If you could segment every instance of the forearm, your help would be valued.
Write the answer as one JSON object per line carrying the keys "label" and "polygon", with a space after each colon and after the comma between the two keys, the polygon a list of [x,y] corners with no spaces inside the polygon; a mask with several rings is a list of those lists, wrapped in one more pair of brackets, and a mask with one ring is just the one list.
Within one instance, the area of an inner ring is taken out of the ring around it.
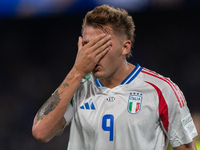
{"label": "forearm", "polygon": [[36,115],[34,120],[33,127],[32,131],[34,136],[39,140],[43,142],[48,142],[50,139],[54,137],[57,132],[64,124],[63,116],[70,102],[70,101],[78,87],[81,81],[82,77],[81,75],[77,73],[75,69],[73,68],[69,73],[62,83],[54,93],[44,104],[40,109]]}
{"label": "forearm", "polygon": [[34,122],[32,131],[34,136],[39,140],[46,142],[53,138],[57,131],[64,125],[64,121],[63,116],[67,108],[70,101],[78,87],[83,77],[92,71],[100,59],[109,51],[112,44],[110,35],[100,34],[94,38],[89,42],[83,46],[83,41],[82,37],[79,37],[78,46],[78,51],[76,59],[74,66],[60,86],[59,86],[57,90],[47,101],[41,108],[36,115]]}

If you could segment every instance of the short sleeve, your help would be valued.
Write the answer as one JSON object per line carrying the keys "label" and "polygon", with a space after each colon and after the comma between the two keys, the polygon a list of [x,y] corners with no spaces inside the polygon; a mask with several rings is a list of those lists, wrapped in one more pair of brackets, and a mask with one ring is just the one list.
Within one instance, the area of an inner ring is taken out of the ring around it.
{"label": "short sleeve", "polygon": [[173,86],[174,88],[171,87],[166,90],[168,91],[164,91],[164,97],[165,97],[168,109],[168,121],[169,125],[168,126],[168,130],[166,133],[172,147],[177,147],[181,145],[190,143],[197,134],[196,128],[193,121],[192,117],[188,108],[187,105],[185,98],[179,88],[174,83]]}
{"label": "short sleeve", "polygon": [[64,117],[68,125],[70,123],[74,115],[74,110],[72,105],[70,103],[64,115]]}

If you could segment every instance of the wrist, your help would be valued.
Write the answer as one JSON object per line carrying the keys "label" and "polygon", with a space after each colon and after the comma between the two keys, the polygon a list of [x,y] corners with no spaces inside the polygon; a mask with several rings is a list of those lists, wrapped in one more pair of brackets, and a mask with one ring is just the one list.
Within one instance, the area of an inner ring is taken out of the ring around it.
{"label": "wrist", "polygon": [[78,70],[77,68],[73,67],[70,72],[70,74],[72,74],[74,78],[81,81],[87,74],[84,73]]}
{"label": "wrist", "polygon": [[80,78],[83,79],[89,72],[88,73],[83,71],[79,69],[75,66],[74,66],[71,71],[72,71],[76,78]]}

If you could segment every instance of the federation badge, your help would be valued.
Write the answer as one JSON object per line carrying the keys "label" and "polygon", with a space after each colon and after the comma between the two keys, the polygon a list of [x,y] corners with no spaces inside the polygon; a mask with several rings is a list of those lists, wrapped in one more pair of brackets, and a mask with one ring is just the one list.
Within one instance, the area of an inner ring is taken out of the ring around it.
{"label": "federation badge", "polygon": [[134,114],[138,113],[140,111],[142,102],[142,94],[138,93],[130,93],[130,96],[129,97],[127,109],[129,113]]}
{"label": "federation badge", "polygon": [[114,102],[115,101],[115,97],[108,97],[106,100],[109,102]]}

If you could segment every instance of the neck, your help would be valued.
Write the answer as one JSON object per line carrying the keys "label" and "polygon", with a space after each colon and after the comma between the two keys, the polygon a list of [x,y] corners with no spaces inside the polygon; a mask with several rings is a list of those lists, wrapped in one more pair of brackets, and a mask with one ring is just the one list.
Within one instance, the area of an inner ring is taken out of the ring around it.
{"label": "neck", "polygon": [[117,68],[117,69],[113,74],[108,77],[99,79],[102,84],[106,87],[111,88],[113,88],[121,84],[124,79],[132,72],[135,67],[135,66],[127,62],[125,62],[124,65],[120,66],[122,67]]}

